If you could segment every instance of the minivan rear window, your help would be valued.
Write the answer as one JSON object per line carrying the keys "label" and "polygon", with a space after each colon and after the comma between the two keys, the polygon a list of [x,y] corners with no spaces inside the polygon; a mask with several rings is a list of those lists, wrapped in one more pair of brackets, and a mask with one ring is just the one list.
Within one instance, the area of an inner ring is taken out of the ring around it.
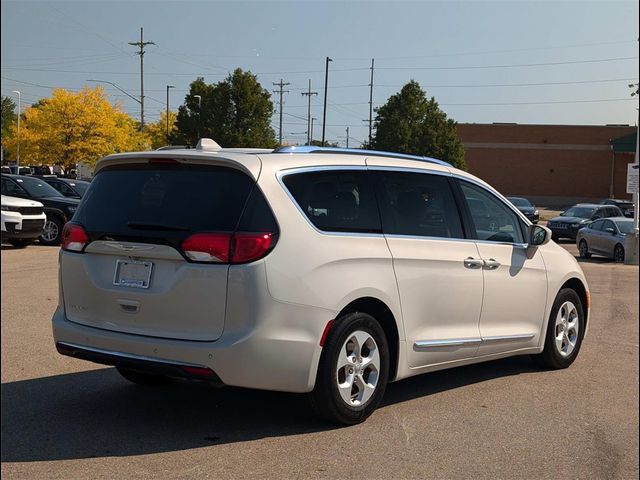
{"label": "minivan rear window", "polygon": [[[74,221],[82,224],[93,240],[109,238],[122,240],[161,239],[172,244],[196,232],[232,232],[237,228],[239,221],[255,182],[252,178],[240,171],[231,168],[197,165],[169,164],[165,165],[141,164],[107,168],[97,174],[74,217]],[[269,221],[273,222],[270,210],[263,206],[263,212],[271,216]],[[264,202],[260,192],[260,200]]]}

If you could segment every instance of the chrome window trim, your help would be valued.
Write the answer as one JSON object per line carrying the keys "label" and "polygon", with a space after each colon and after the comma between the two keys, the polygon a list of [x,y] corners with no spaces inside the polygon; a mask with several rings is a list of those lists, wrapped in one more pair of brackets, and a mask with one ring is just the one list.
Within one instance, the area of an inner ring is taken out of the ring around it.
{"label": "chrome window trim", "polygon": [[59,344],[67,347],[80,349],[97,353],[127,359],[146,361],[171,365],[194,367],[202,367],[202,365],[195,364],[172,360],[168,360],[159,358],[133,354],[114,351],[85,346],[67,342],[58,342]]}
{"label": "chrome window trim", "polygon": [[276,172],[276,179],[295,206],[310,226],[318,233],[323,235],[355,237],[373,237],[432,240],[455,241],[472,242],[495,245],[506,245],[518,248],[529,248],[528,243],[521,243],[499,242],[476,239],[441,237],[430,237],[411,235],[376,233],[344,232],[333,232],[320,230],[314,225],[300,206],[284,183],[284,177],[289,175],[319,171],[390,171],[404,173],[414,173],[438,175],[469,182],[481,188],[494,197],[524,221],[527,228],[531,223],[526,216],[511,204],[498,192],[494,192],[478,181],[458,175],[450,171],[432,170],[427,167],[423,168],[396,166],[342,165],[316,165],[318,166],[295,167],[283,169]]}

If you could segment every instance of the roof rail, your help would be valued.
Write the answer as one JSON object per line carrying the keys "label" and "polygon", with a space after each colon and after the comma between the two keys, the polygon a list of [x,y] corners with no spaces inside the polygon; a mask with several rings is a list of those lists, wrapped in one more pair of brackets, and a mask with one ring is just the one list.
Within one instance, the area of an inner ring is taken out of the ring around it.
{"label": "roof rail", "polygon": [[398,153],[373,150],[332,147],[328,147],[306,146],[285,146],[274,149],[273,153],[319,153],[328,154],[326,153],[361,155],[402,159],[422,161],[449,167],[454,167],[449,163],[441,160],[428,157]]}

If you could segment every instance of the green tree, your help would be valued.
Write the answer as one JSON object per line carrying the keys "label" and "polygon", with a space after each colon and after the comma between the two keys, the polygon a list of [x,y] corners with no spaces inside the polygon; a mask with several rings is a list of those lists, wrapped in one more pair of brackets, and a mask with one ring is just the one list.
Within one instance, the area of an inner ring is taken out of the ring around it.
{"label": "green tree", "polygon": [[412,80],[402,88],[400,92],[390,97],[386,104],[376,109],[375,127],[376,131],[372,143],[372,148],[379,150],[393,151],[401,153],[433,157],[446,161],[458,168],[465,169],[464,154],[464,149],[456,131],[456,122],[450,118],[441,110],[433,97],[429,99],[424,91],[416,81]]}
{"label": "green tree", "polygon": [[196,79],[190,86],[190,90],[185,99],[184,105],[179,107],[176,122],[177,131],[171,136],[172,144],[195,145],[199,138],[206,137],[211,138],[224,147],[273,147],[277,144],[274,131],[270,125],[273,109],[269,92],[260,85],[256,76],[238,68],[224,80],[215,84],[206,84],[203,78]]}
{"label": "green tree", "polygon": [[16,105],[14,101],[9,97],[3,95],[1,98],[1,137],[5,140],[10,133],[10,128],[13,122],[17,119],[17,115],[15,112]]}

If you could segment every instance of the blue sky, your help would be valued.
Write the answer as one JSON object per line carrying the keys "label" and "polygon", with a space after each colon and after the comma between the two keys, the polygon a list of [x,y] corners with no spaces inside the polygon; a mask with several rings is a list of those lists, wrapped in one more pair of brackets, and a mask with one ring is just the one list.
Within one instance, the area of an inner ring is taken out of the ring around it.
{"label": "blue sky", "polygon": [[[133,95],[139,95],[139,59],[128,42],[138,41],[140,26],[145,28],[145,40],[155,41],[145,56],[146,120],[156,121],[166,102],[166,84],[174,85],[170,103],[172,110],[181,104],[190,82],[202,75],[209,84],[222,79],[237,66],[257,74],[262,86],[271,91],[280,79],[290,83],[285,99],[283,136],[290,141],[304,141],[306,128],[306,98],[300,94],[307,89],[308,78],[319,95],[312,98],[312,115],[317,118],[314,137],[320,137],[324,80],[324,59],[331,56],[327,119],[327,140],[345,143],[346,127],[350,127],[350,147],[367,138],[370,62],[375,57],[374,106],[381,105],[409,79],[417,80],[449,116],[459,122],[506,122],[559,124],[636,124],[638,97],[631,99],[628,83],[638,83],[638,2],[546,2],[538,1],[464,2],[352,1],[340,2],[299,0],[295,2],[276,1],[140,2],[103,1],[63,2],[1,1],[1,38],[2,96],[19,89],[26,104],[50,94],[50,87],[80,88],[94,78],[114,82]],[[126,111],[139,118],[139,104],[108,86],[113,101],[121,101]]]}

